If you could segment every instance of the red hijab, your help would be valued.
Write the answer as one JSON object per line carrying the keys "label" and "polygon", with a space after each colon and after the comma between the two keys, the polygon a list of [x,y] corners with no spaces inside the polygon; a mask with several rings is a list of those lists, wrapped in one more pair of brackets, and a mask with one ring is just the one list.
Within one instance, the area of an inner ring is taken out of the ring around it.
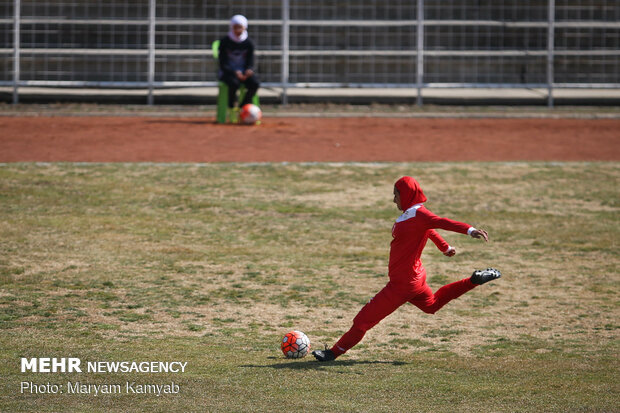
{"label": "red hijab", "polygon": [[401,206],[403,209],[405,211],[414,205],[428,201],[422,190],[418,182],[413,178],[408,176],[404,176],[395,183],[395,187],[399,193],[401,202]]}

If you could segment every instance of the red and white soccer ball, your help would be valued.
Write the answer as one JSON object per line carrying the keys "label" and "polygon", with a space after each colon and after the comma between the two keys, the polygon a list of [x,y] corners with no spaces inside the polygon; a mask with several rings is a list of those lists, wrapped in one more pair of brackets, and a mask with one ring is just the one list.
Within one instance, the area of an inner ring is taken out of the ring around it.
{"label": "red and white soccer ball", "polygon": [[311,347],[309,338],[301,331],[291,331],[283,337],[281,345],[281,349],[284,354],[287,358],[301,358],[305,357],[308,353]]}
{"label": "red and white soccer ball", "polygon": [[261,109],[257,106],[253,104],[245,104],[241,109],[240,114],[240,118],[243,124],[255,124],[262,119],[262,113]]}

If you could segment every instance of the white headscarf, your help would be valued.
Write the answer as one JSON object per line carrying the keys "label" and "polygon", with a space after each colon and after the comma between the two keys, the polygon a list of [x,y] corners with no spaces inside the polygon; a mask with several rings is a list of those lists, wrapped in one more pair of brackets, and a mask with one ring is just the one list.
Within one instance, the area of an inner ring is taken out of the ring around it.
{"label": "white headscarf", "polygon": [[[247,30],[248,26],[248,22],[247,18],[242,15],[236,15],[231,18],[230,25],[230,29],[228,35],[229,38],[238,43],[242,42],[248,38],[248,34]],[[244,27],[244,31],[238,38],[233,31],[233,25],[240,25]]]}

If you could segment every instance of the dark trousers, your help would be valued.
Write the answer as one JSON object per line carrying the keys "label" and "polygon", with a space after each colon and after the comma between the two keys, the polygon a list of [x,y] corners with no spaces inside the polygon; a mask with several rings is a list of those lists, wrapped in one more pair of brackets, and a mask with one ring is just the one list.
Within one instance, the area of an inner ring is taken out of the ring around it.
{"label": "dark trousers", "polygon": [[247,103],[251,103],[260,85],[259,81],[256,74],[248,78],[243,82],[240,81],[234,73],[232,74],[223,74],[220,80],[227,84],[229,96],[228,99],[228,105],[231,109],[237,101],[237,92],[242,82],[246,86],[247,91],[243,100],[240,104],[240,108]]}

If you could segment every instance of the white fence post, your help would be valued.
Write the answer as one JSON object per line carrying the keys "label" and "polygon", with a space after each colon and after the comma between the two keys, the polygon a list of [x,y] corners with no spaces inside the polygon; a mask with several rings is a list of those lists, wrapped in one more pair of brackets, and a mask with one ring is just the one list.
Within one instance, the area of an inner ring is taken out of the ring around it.
{"label": "white fence post", "polygon": [[554,77],[554,36],[555,14],[555,0],[549,0],[548,7],[548,22],[547,45],[547,77],[548,99],[548,107],[553,107],[554,105],[553,89]]}
{"label": "white fence post", "polygon": [[155,31],[156,9],[156,0],[149,0],[149,30],[148,37],[149,35],[148,50],[148,97],[147,99],[148,105],[153,105],[154,101],[153,96],[153,88],[155,69]]}
{"label": "white fence post", "polygon": [[417,64],[417,73],[416,77],[417,89],[417,97],[416,102],[418,106],[422,106],[423,102],[422,97],[422,90],[424,75],[424,0],[417,0],[417,58],[416,56]]}
{"label": "white fence post", "polygon": [[290,22],[289,24],[290,17],[289,0],[282,0],[282,45],[281,68],[282,97],[282,105],[288,105],[287,88],[289,80],[289,30]]}
{"label": "white fence post", "polygon": [[14,0],[14,36],[13,65],[13,104],[19,103],[19,90],[18,92],[20,77],[20,22],[21,0]]}

